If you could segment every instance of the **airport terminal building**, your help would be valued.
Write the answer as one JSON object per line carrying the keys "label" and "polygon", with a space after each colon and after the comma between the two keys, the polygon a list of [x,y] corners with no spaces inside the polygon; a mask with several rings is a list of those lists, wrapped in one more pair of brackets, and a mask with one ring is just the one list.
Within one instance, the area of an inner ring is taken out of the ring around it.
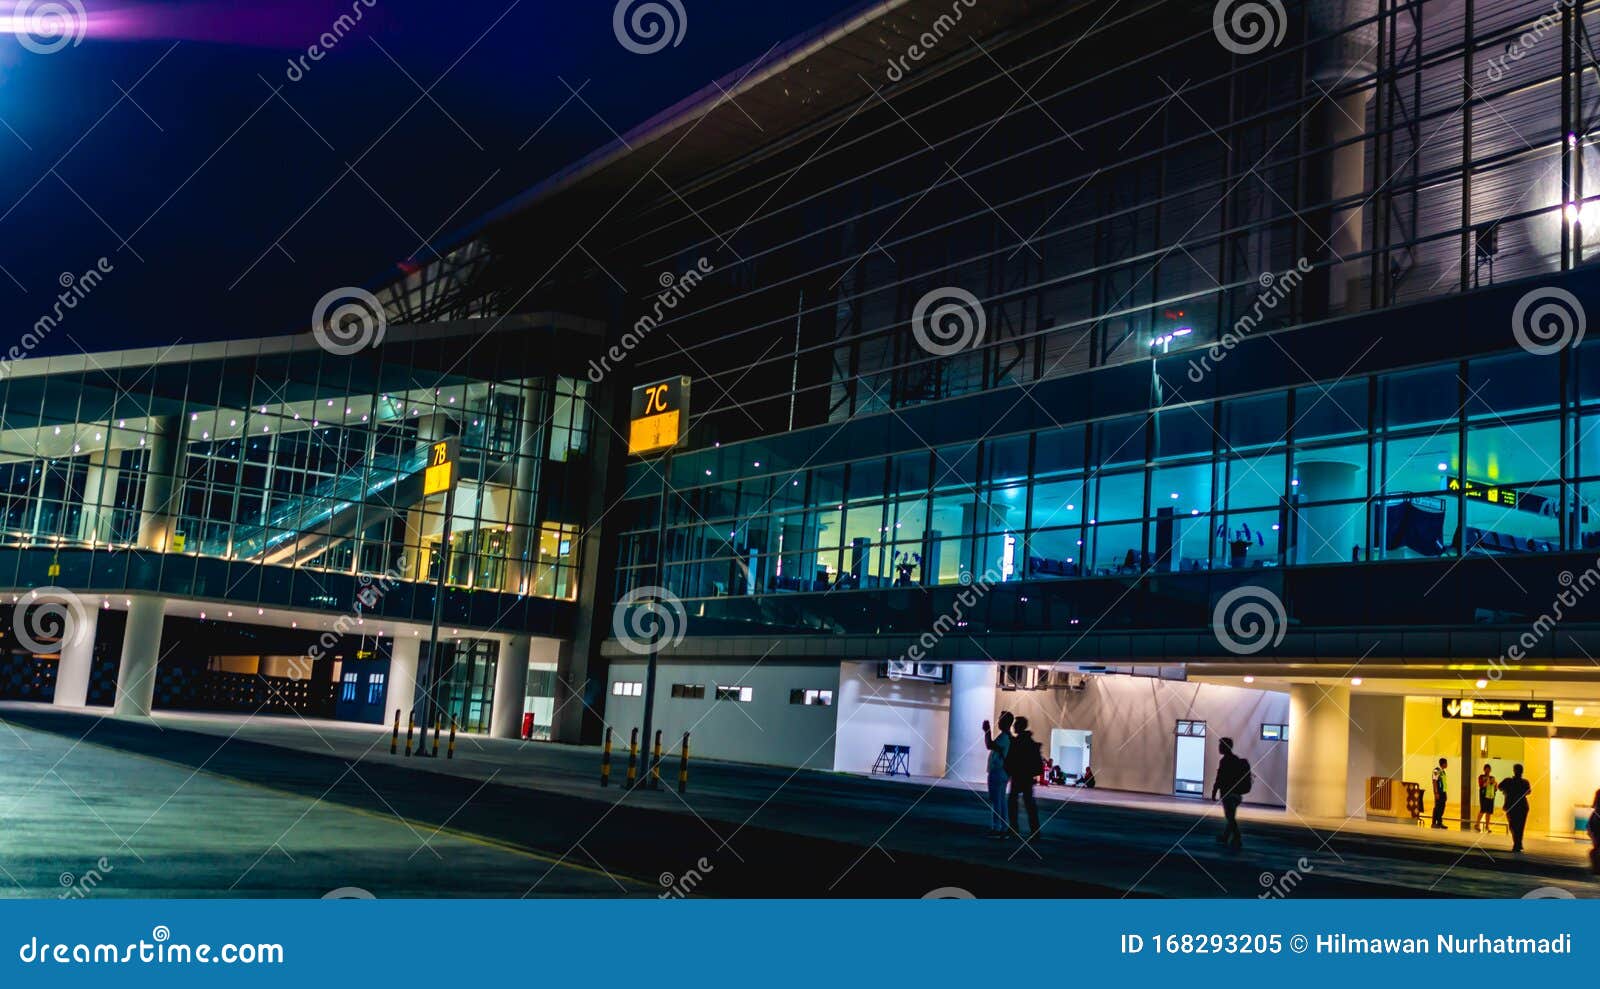
{"label": "airport terminal building", "polygon": [[[1310,817],[1403,816],[1441,756],[1463,820],[1478,766],[1522,763],[1535,781],[1534,830],[1572,834],[1600,767],[1600,342],[1583,336],[1599,298],[1600,200],[1588,171],[1592,13],[1548,0],[1288,0],[1252,33],[1224,3],[889,0],[780,45],[464,230],[450,252],[376,288],[388,332],[352,354],[309,335],[192,348],[17,362],[4,384],[4,547],[19,608],[47,584],[89,600],[97,633],[56,652],[11,648],[8,690],[52,691],[57,703],[291,709],[375,721],[420,708],[499,735],[534,729],[573,743],[639,727],[653,650],[655,726],[707,757],[868,773],[889,753],[914,775],[982,778],[982,720],[1022,713],[1068,776],[1091,764],[1103,788],[1203,796],[1224,735],[1255,765],[1255,799]],[[687,435],[669,457],[629,455],[635,387],[689,379]],[[430,450],[451,439],[460,453],[451,510],[426,491]],[[305,676],[291,676],[322,630],[339,634]],[[424,649],[438,605],[442,650]]]}

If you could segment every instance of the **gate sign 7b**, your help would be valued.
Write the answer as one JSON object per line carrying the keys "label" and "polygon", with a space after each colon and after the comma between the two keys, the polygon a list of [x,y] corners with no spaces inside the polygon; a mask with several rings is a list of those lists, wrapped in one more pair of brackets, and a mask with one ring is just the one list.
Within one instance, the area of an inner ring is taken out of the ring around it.
{"label": "gate sign 7b", "polygon": [[634,456],[670,449],[682,440],[687,425],[689,412],[690,380],[689,376],[681,376],[638,387],[633,390],[631,400],[628,452]]}

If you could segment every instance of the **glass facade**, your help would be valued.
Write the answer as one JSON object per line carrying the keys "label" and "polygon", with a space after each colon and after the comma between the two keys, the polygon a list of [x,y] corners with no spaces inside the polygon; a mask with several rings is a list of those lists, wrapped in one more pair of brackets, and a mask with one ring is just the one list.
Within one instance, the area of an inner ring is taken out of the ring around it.
{"label": "glass facade", "polygon": [[[1600,547],[1600,438],[1600,349],[1586,346],[1571,361],[1521,352],[1342,380],[951,446],[765,475],[753,459],[737,480],[695,486],[678,476],[668,498],[666,587],[686,599],[777,593],[830,592],[955,584],[1233,570],[1489,555],[1524,555]],[[656,500],[630,501],[618,593],[653,582]]]}
{"label": "glass facade", "polygon": [[[381,585],[431,583],[439,578],[445,538],[451,542],[446,586],[467,591],[573,600],[580,519],[571,477],[585,468],[589,452],[588,384],[550,371],[538,342],[516,333],[410,339],[397,332],[378,349],[352,357],[327,354],[308,338],[285,338],[186,348],[177,354],[126,353],[24,362],[0,386],[0,547],[29,562],[46,553],[98,586],[151,584],[205,596],[339,608],[349,602],[319,590],[326,574],[389,578]],[[453,513],[446,519],[444,495],[423,496],[423,470],[432,441],[459,441]],[[206,560],[228,561],[230,567],[198,566]]]}

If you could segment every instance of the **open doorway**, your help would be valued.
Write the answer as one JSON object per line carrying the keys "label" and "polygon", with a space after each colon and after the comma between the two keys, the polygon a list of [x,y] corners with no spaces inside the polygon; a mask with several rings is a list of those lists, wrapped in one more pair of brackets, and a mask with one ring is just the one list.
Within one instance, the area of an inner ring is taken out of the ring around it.
{"label": "open doorway", "polygon": [[1074,782],[1082,776],[1085,769],[1091,766],[1092,732],[1087,730],[1056,728],[1051,730],[1050,741],[1050,756],[1061,770],[1069,782]]}
{"label": "open doorway", "polygon": [[1207,725],[1205,721],[1179,720],[1176,724],[1175,766],[1174,773],[1174,793],[1178,795],[1205,797],[1205,773]]}

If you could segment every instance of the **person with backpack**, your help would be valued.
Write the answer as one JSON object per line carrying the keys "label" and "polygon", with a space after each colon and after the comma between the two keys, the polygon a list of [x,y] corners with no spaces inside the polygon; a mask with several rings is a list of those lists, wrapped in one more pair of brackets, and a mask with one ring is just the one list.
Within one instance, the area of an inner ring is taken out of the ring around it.
{"label": "person with backpack", "polygon": [[1228,844],[1234,850],[1242,849],[1242,838],[1237,818],[1237,811],[1244,797],[1253,787],[1253,776],[1248,761],[1236,755],[1233,749],[1233,739],[1224,737],[1219,742],[1220,758],[1213,785],[1212,799],[1220,797],[1225,817],[1225,829],[1216,839],[1219,844]]}
{"label": "person with backpack", "polygon": [[1010,780],[1009,802],[1009,823],[1012,831],[1019,834],[1019,800],[1026,805],[1031,828],[1025,840],[1031,840],[1037,836],[1040,829],[1038,811],[1033,790],[1035,780],[1043,770],[1042,749],[1029,730],[1027,717],[1017,717],[1013,724],[1015,733],[1005,759],[1005,768]]}

